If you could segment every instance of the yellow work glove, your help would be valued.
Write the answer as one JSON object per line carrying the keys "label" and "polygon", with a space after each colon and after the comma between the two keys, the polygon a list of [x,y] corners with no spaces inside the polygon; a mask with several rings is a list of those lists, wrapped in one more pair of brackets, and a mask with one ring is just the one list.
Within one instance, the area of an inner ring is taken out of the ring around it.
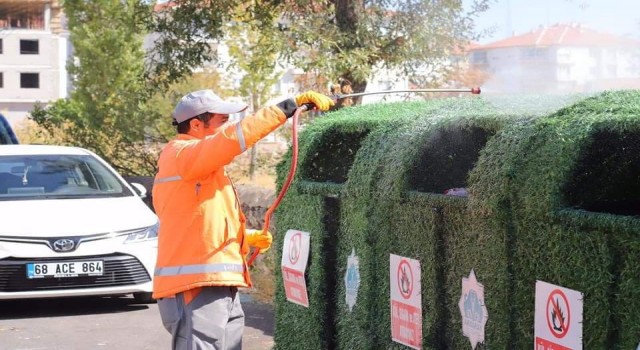
{"label": "yellow work glove", "polygon": [[310,103],[316,106],[316,108],[322,111],[328,111],[331,106],[334,106],[335,102],[329,97],[325,95],[318,93],[314,91],[308,91],[303,93],[296,96],[295,99],[297,105],[300,106],[304,104]]}
{"label": "yellow work glove", "polygon": [[262,231],[263,230],[259,230],[247,229],[245,238],[249,246],[256,248],[258,248],[261,254],[267,251],[270,247],[272,243],[272,234],[268,231],[264,235]]}

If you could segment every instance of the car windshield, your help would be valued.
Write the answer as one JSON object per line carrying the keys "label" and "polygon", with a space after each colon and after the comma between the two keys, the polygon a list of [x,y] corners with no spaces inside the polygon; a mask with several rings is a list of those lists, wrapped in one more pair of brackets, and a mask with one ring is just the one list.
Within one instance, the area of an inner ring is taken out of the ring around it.
{"label": "car windshield", "polygon": [[119,197],[133,195],[131,191],[115,176],[113,172],[92,156],[86,155],[21,155],[19,156],[0,156],[0,200],[13,200],[75,198],[86,198]]}

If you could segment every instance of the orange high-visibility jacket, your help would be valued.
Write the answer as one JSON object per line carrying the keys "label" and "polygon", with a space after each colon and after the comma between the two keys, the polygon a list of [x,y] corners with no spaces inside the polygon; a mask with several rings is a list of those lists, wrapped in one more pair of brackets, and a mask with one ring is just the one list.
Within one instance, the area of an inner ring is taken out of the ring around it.
{"label": "orange high-visibility jacket", "polygon": [[245,258],[250,249],[244,239],[245,229],[245,218],[242,212],[233,186],[224,169],[233,159],[286,121],[285,113],[278,106],[267,107],[214,135],[199,139],[182,133],[166,145],[162,151],[158,163],[159,171],[155,179],[153,190],[153,204],[159,218],[158,255],[154,278],[154,298],[170,297],[180,292],[203,286],[227,286],[250,287],[251,283]]}

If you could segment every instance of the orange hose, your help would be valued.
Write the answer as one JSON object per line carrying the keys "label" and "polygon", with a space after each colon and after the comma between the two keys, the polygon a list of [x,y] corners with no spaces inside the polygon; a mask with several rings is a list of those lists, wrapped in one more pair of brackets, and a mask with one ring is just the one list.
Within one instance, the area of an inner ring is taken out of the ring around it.
{"label": "orange hose", "polygon": [[[288,190],[295,175],[297,166],[298,150],[298,134],[297,127],[299,115],[306,110],[310,109],[308,105],[304,105],[298,108],[297,108],[292,117],[292,158],[288,176],[277,198],[265,214],[264,221],[264,227],[262,233],[266,235],[270,224],[270,220],[273,213],[278,206]],[[259,254],[259,249],[255,249],[247,262],[248,266],[252,266],[254,261]]]}

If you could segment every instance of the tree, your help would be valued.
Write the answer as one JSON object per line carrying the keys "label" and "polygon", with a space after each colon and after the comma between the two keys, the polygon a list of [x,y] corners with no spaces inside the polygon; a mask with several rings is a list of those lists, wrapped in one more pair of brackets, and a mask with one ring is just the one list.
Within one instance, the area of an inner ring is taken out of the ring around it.
{"label": "tree", "polygon": [[[282,53],[293,62],[319,78],[350,83],[355,92],[363,91],[372,72],[379,67],[401,69],[409,76],[419,74],[426,67],[438,72],[450,51],[464,44],[471,36],[474,15],[486,8],[487,0],[477,0],[469,11],[464,10],[460,1],[406,0],[402,1],[376,0],[316,0],[312,1],[272,0],[251,1],[243,0],[174,0],[164,10],[154,11],[148,0],[66,0],[63,4],[68,20],[76,60],[69,64],[74,90],[69,99],[58,101],[48,108],[38,108],[32,113],[33,119],[48,130],[64,127],[69,138],[64,142],[92,149],[125,174],[136,175],[152,174],[156,171],[157,144],[166,140],[171,130],[170,119],[160,113],[155,98],[205,64],[216,61],[214,43],[236,30],[246,33],[239,53],[244,52],[243,62],[237,61],[237,65],[245,65],[246,75],[240,91],[254,92],[253,105],[261,105],[272,80],[272,60]],[[154,48],[146,55],[142,46],[143,36],[149,31],[154,32]],[[429,76],[441,78],[438,73]]]}
{"label": "tree", "polygon": [[479,13],[487,9],[488,0],[475,0],[469,9],[465,10],[461,1],[407,0],[400,1],[378,0],[318,0],[314,1],[289,1],[285,3],[281,26],[287,38],[289,56],[301,67],[323,71],[335,81],[348,82],[356,93],[365,91],[368,80],[376,68],[398,69],[407,76],[427,76],[432,84],[444,80],[448,68],[447,59],[450,53],[464,46],[473,38],[473,19]]}
{"label": "tree", "polygon": [[[158,86],[165,87],[183,78],[202,66],[202,64],[216,59],[216,54],[211,45],[224,36],[227,23],[232,20],[235,10],[245,3],[251,3],[243,0],[218,0],[214,1],[192,0],[172,0],[161,6],[156,7],[156,10],[147,23],[147,28],[150,33],[154,33],[154,46],[147,58],[147,80]],[[246,12],[254,11],[254,6],[245,6]]]}
{"label": "tree", "polygon": [[[231,68],[237,68],[242,76],[238,91],[241,95],[249,97],[251,110],[255,111],[262,107],[273,95],[272,90],[273,85],[278,82],[281,75],[277,70],[278,59],[284,48],[282,42],[278,37],[277,27],[275,21],[275,13],[268,16],[257,16],[251,12],[246,12],[244,4],[236,10],[236,16],[230,23],[228,27],[227,43],[232,61]],[[254,180],[256,164],[256,150],[258,144],[250,149],[249,175],[250,179]],[[275,11],[275,7],[264,6],[263,9],[271,9]],[[264,3],[264,1],[254,1],[254,5]]]}
{"label": "tree", "polygon": [[[226,95],[217,73],[192,73],[206,62],[216,61],[210,44],[224,33],[224,23],[234,13],[226,7],[243,1],[224,1],[206,2],[213,10],[203,7],[204,2],[185,2],[177,7],[169,7],[172,12],[156,11],[148,0],[66,0],[63,5],[69,21],[70,38],[74,48],[74,60],[68,64],[74,90],[68,99],[59,100],[47,107],[37,106],[32,113],[32,119],[43,128],[52,142],[89,148],[104,158],[122,173],[128,175],[150,175],[155,173],[159,146],[175,133],[169,117],[177,100],[190,90],[213,87],[219,95]],[[149,29],[160,30],[150,39],[157,39],[153,51],[144,52],[143,39]]]}
{"label": "tree", "polygon": [[74,50],[74,60],[67,63],[74,90],[68,99],[55,101],[49,108],[37,107],[32,113],[32,118],[53,136],[61,127],[65,129],[63,144],[75,145],[91,149],[125,175],[147,175],[155,171],[157,154],[157,149],[152,146],[154,141],[163,139],[163,135],[157,128],[158,115],[152,111],[146,103],[152,89],[144,81],[144,53],[142,45],[146,19],[151,17],[151,7],[142,0],[66,0],[63,4],[69,23],[70,37]]}
{"label": "tree", "polygon": [[[240,5],[251,15],[259,31],[271,25],[275,13],[279,15],[278,25],[281,32],[277,37],[286,43],[285,56],[307,72],[315,72],[336,82],[349,83],[355,92],[365,91],[368,80],[376,69],[383,68],[396,69],[408,77],[427,77],[424,84],[437,84],[446,80],[449,73],[447,59],[450,53],[463,47],[474,37],[473,18],[486,9],[490,0],[475,0],[466,10],[461,1],[427,0],[282,0],[260,1],[224,0],[218,1],[186,0],[176,0],[171,15],[160,16],[153,29],[161,34],[157,41],[156,62],[160,62],[155,76],[170,76],[195,67],[204,62],[210,53],[209,41],[221,38],[234,10]],[[179,57],[180,65],[172,67]]]}

